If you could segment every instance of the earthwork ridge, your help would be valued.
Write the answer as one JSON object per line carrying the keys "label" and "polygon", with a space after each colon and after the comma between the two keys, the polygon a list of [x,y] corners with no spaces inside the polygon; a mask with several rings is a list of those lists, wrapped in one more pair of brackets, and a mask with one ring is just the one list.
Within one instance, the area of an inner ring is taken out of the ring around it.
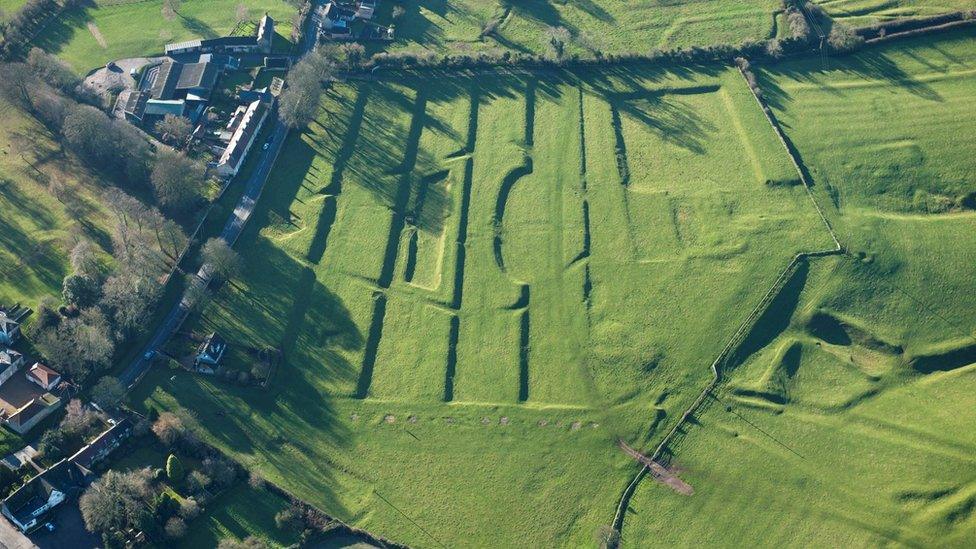
{"label": "earthwork ridge", "polygon": [[[682,414],[679,420],[664,437],[650,456],[654,461],[666,461],[670,456],[670,447],[684,434],[683,427],[693,416],[704,408],[710,397],[722,380],[723,371],[734,366],[738,351],[749,333],[774,302],[801,267],[810,259],[844,254],[845,250],[826,216],[813,195],[811,181],[798,153],[782,130],[777,120],[763,100],[749,84],[745,73],[740,67],[739,71],[770,125],[778,137],[798,174],[811,201],[834,244],[832,249],[801,252],[793,258],[734,333],[710,366],[712,378],[696,399]],[[622,532],[624,518],[631,498],[640,482],[647,474],[647,467],[641,466],[639,470],[624,490],[619,500],[612,524],[615,530]],[[618,157],[626,158],[625,151],[620,151],[618,146]],[[614,118],[614,126],[618,128],[619,118]]]}

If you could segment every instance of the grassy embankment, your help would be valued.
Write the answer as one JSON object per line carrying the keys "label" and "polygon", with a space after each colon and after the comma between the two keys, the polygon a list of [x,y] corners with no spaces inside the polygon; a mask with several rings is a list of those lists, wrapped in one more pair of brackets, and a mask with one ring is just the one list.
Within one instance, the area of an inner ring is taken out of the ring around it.
{"label": "grassy embankment", "polygon": [[[394,48],[414,51],[431,50],[446,53],[468,53],[502,48],[518,52],[546,53],[548,46],[547,27],[565,27],[573,37],[567,47],[568,52],[590,55],[596,50],[608,53],[646,52],[654,48],[671,48],[740,42],[744,39],[764,39],[772,29],[774,11],[780,7],[778,0],[720,0],[661,2],[654,0],[603,0],[580,2],[555,2],[544,0],[513,2],[497,0],[448,0],[434,4],[401,2],[407,12],[396,22],[398,39]],[[387,21],[395,3],[387,2],[380,6],[379,22]],[[496,31],[491,38],[482,38],[482,34],[489,22],[494,22]]]}
{"label": "grassy embankment", "polygon": [[863,546],[880,544],[970,546],[976,543],[976,476],[973,472],[976,452],[976,331],[976,280],[976,213],[972,212],[976,161],[969,147],[974,131],[968,115],[976,105],[976,48],[972,30],[935,40],[928,38],[897,44],[832,61],[830,71],[819,70],[819,60],[789,62],[766,69],[760,75],[761,85],[813,175],[818,196],[852,253],[847,257],[818,260],[781,300],[781,307],[757,330],[743,359],[711,405],[676,448],[675,460],[697,492],[686,499],[649,482],[639,488],[624,528],[625,545],[637,546],[650,537],[674,544],[694,543]]}
{"label": "grassy embankment", "polygon": [[133,395],[144,407],[193,409],[207,439],[297,495],[352,524],[409,544],[589,544],[596,529],[609,520],[617,495],[635,467],[613,444],[619,435],[641,446],[656,441],[708,379],[707,364],[797,251],[828,248],[829,239],[778,142],[736,71],[715,69],[706,71],[619,73],[545,79],[499,78],[494,84],[462,79],[337,87],[328,91],[320,121],[303,135],[292,135],[250,227],[239,243],[247,268],[235,287],[227,286],[205,313],[201,329],[216,329],[231,341],[230,367],[248,367],[247,347],[282,347],[285,359],[269,390],[241,389],[210,379],[158,370]]}
{"label": "grassy embankment", "polygon": [[815,0],[831,17],[851,26],[862,26],[900,18],[930,16],[962,10],[976,8],[972,0]]}

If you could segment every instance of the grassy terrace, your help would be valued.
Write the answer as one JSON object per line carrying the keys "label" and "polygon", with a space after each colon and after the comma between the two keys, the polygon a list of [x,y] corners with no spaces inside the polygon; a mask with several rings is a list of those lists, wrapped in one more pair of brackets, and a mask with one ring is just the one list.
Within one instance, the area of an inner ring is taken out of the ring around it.
{"label": "grassy terrace", "polygon": [[927,16],[974,8],[973,0],[814,0],[833,18],[853,26],[867,25],[888,20],[906,17]]}
{"label": "grassy terrace", "polygon": [[183,0],[177,16],[169,21],[162,16],[162,0],[151,0],[136,2],[114,2],[101,0],[69,10],[49,24],[36,41],[36,45],[60,57],[80,73],[85,73],[115,59],[163,54],[165,44],[185,40],[225,36],[236,28],[236,7],[241,4],[248,8],[252,18],[258,19],[266,11],[287,30],[296,10],[283,0]]}
{"label": "grassy terrace", "polygon": [[[611,0],[568,2],[545,0],[528,0],[516,2],[501,0],[446,0],[434,2],[401,2],[407,11],[397,23],[397,49],[418,50],[426,49],[454,53],[461,53],[501,48],[527,52],[546,53],[548,39],[544,33],[548,27],[566,27],[574,37],[568,51],[592,55],[592,51],[599,50],[608,53],[645,52],[656,47],[671,48],[720,43],[737,43],[743,40],[766,38],[773,28],[773,12],[781,7],[779,0],[681,0],[674,2],[655,0]],[[481,33],[490,21],[497,22],[496,37],[482,39]],[[386,16],[393,8],[393,3],[387,2],[380,6]]]}
{"label": "grassy terrace", "polygon": [[241,246],[247,272],[205,311],[199,330],[217,329],[232,342],[231,367],[249,367],[247,347],[280,346],[286,358],[269,390],[235,388],[218,381],[158,370],[133,395],[144,407],[193,409],[207,438],[250,467],[334,515],[387,537],[411,544],[587,544],[609,516],[635,466],[613,446],[618,435],[645,445],[658,439],[708,380],[707,365],[796,252],[829,247],[829,240],[784,152],[738,73],[722,67],[663,72],[613,72],[533,78],[503,77],[481,82],[466,78],[340,86],[329,89],[319,122],[303,135],[292,135]]}
{"label": "grassy terrace", "polygon": [[678,445],[673,459],[698,493],[688,500],[648,482],[639,488],[624,530],[625,545],[638,546],[648,537],[678,544],[696,543],[858,546],[886,544],[968,546],[976,542],[976,478],[973,474],[976,367],[976,341],[973,330],[976,301],[972,271],[976,258],[976,216],[969,201],[976,161],[963,144],[973,140],[973,128],[965,119],[976,97],[976,34],[970,31],[894,45],[831,62],[831,70],[819,71],[819,60],[784,63],[762,71],[761,84],[812,173],[820,200],[853,253],[849,257],[818,260],[795,280],[776,315],[761,326],[761,344],[754,344],[702,417]]}

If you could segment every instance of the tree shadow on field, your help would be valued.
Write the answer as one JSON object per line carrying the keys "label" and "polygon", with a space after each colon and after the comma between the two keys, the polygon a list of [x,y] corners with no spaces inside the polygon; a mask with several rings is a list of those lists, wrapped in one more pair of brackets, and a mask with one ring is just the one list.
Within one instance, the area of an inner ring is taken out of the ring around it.
{"label": "tree shadow on field", "polygon": [[187,16],[177,13],[181,23],[184,28],[195,36],[205,39],[210,39],[219,37],[220,35],[214,28],[196,17]]}
{"label": "tree shadow on field", "polygon": [[[762,90],[768,104],[775,109],[784,109],[791,97],[773,79],[784,77],[798,82],[816,85],[819,90],[829,93],[838,98],[848,98],[849,94],[846,89],[833,86],[831,80],[852,76],[869,81],[881,81],[922,99],[935,102],[943,102],[944,98],[935,88],[906,71],[893,59],[884,53],[883,48],[877,48],[831,59],[829,69],[823,70],[820,58],[809,58],[803,61],[789,62],[764,66],[759,75]],[[916,56],[911,48],[906,48],[901,52],[910,56]]]}
{"label": "tree shadow on field", "polygon": [[93,2],[85,2],[78,6],[65,10],[48,21],[44,30],[37,35],[32,42],[36,46],[52,54],[59,54],[63,49],[65,45],[72,41],[77,32],[88,33],[87,24],[95,20],[88,10],[97,8]]}
{"label": "tree shadow on field", "polygon": [[723,369],[730,370],[745,362],[749,357],[767,346],[788,328],[799,303],[802,291],[805,286],[809,271],[809,263],[805,260],[801,260],[795,270],[770,303],[768,307],[756,321],[745,338],[725,364]]}

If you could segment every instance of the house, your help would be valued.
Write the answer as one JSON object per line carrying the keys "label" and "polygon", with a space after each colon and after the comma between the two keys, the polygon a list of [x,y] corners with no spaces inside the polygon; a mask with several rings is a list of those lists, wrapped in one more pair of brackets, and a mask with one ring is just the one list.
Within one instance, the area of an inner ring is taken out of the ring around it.
{"label": "house", "polygon": [[372,18],[376,3],[372,1],[358,1],[354,4],[340,4],[334,0],[330,0],[323,10],[319,25],[318,36],[320,40],[335,41],[392,41],[394,37],[393,29],[389,27],[384,27],[368,21]]}
{"label": "house", "polygon": [[320,30],[333,31],[339,29],[348,29],[350,23],[357,19],[356,11],[341,6],[332,0],[326,4],[320,23]]}
{"label": "house", "polygon": [[36,362],[26,373],[26,378],[30,381],[38,385],[45,390],[52,390],[61,382],[61,374],[41,363]]}
{"label": "house", "polygon": [[372,19],[379,0],[358,0],[356,3],[356,16],[362,19],[367,20]]}
{"label": "house", "polygon": [[269,112],[268,106],[260,100],[255,100],[249,104],[241,120],[233,134],[226,148],[218,161],[217,172],[221,177],[230,177],[237,174],[249,150],[253,144]]}
{"label": "house", "polygon": [[38,526],[45,514],[65,501],[68,497],[77,493],[87,484],[88,476],[81,468],[69,460],[64,459],[53,466],[34,477],[3,500],[0,510],[17,528],[26,533]]}
{"label": "house", "polygon": [[215,332],[206,339],[199,349],[195,362],[195,366],[215,366],[219,364],[222,359],[227,347],[225,340]]}
{"label": "house", "polygon": [[275,21],[266,13],[260,21],[258,28],[256,39],[258,46],[266,53],[270,53],[273,48],[273,41],[275,33]]}
{"label": "house", "polygon": [[112,426],[103,432],[90,443],[71,456],[69,461],[91,472],[94,466],[106,458],[130,436],[133,424],[127,417],[120,421],[114,422]]}
{"label": "house", "polygon": [[23,435],[32,429],[34,426],[59,408],[61,403],[61,399],[50,393],[46,393],[41,396],[33,399],[10,415],[6,421],[6,425],[19,434]]}
{"label": "house", "polygon": [[17,341],[21,335],[19,322],[10,316],[6,310],[0,310],[0,345],[11,345]]}
{"label": "house", "polygon": [[10,348],[0,347],[0,384],[2,384],[14,375],[24,364],[24,359],[22,354]]}

